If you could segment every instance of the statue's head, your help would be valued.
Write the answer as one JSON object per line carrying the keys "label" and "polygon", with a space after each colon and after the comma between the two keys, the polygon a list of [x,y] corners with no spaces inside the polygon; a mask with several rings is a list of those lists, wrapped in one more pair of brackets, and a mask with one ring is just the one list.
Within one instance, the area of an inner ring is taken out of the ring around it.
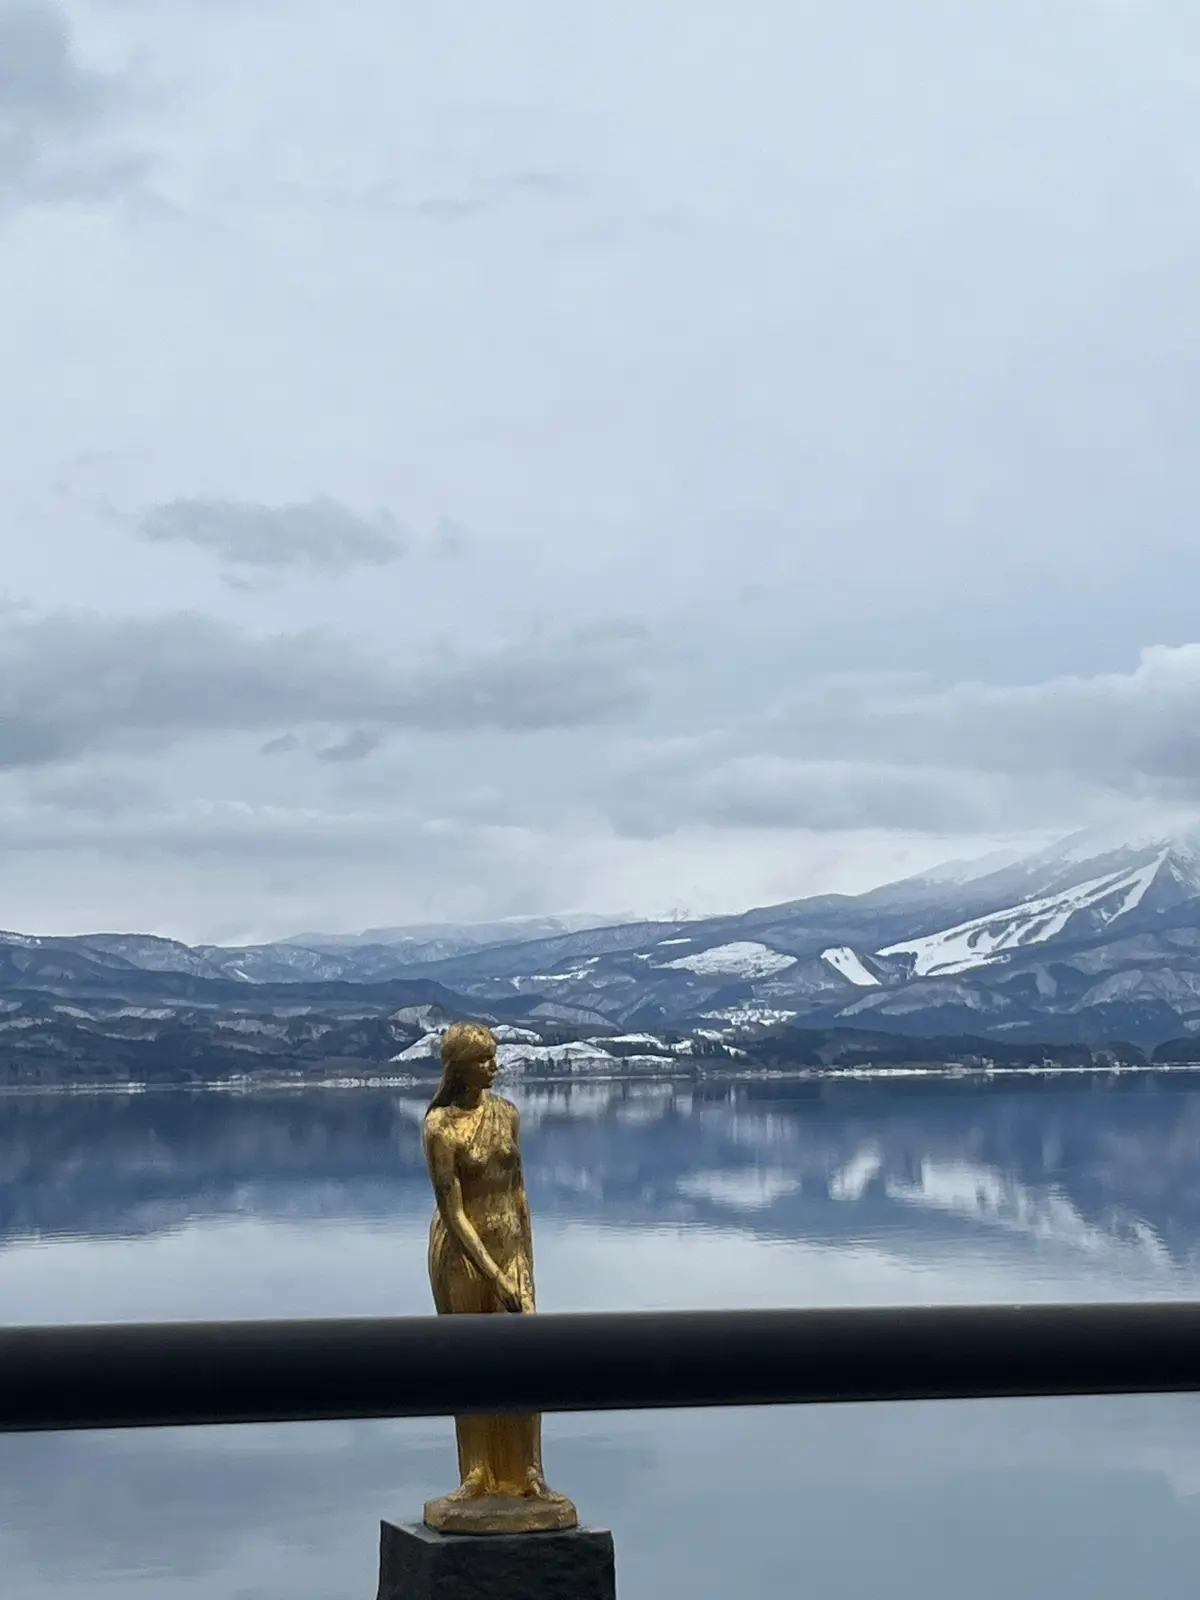
{"label": "statue's head", "polygon": [[451,1104],[475,1090],[489,1087],[495,1076],[497,1041],[490,1029],[481,1024],[470,1022],[453,1023],[446,1031],[441,1042],[442,1079],[432,1105]]}

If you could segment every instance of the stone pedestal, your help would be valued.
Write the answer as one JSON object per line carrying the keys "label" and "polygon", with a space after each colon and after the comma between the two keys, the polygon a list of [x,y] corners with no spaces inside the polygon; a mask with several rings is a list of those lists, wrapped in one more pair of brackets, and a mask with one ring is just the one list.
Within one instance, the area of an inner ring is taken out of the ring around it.
{"label": "stone pedestal", "polygon": [[377,1600],[615,1600],[615,1561],[611,1533],[577,1528],[562,1531],[509,1534],[444,1534],[421,1524],[395,1525],[384,1521],[381,1528],[380,1580]]}

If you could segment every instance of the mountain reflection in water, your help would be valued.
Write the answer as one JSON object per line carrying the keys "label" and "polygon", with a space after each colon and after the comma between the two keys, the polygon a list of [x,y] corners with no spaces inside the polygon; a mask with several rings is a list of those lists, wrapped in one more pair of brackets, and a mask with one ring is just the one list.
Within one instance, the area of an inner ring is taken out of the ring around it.
{"label": "mountain reflection in water", "polygon": [[[760,1083],[541,1085],[519,1091],[543,1310],[1194,1296],[1200,1283],[1200,1089],[1179,1078],[954,1086]],[[615,1527],[624,1600],[810,1588],[826,1597],[981,1595],[1184,1595],[1200,1558],[1200,1406],[1191,1396],[556,1418],[546,1424],[552,1470],[589,1519]],[[430,1310],[424,1258],[430,1199],[419,1142],[423,1095],[311,1090],[258,1097],[226,1094],[0,1098],[0,1290],[6,1322],[261,1316],[405,1314]],[[375,1423],[0,1439],[0,1559],[6,1597],[165,1597],[370,1594],[377,1518],[410,1516],[453,1475],[449,1423]]]}

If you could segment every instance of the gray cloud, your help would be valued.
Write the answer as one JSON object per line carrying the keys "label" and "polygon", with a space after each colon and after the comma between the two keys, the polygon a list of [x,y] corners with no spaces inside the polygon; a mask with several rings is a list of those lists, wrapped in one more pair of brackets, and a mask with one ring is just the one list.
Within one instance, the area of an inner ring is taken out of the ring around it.
{"label": "gray cloud", "polygon": [[360,761],[373,753],[380,747],[382,736],[378,733],[363,729],[357,729],[350,732],[343,738],[317,752],[317,759],[324,762],[335,763]]}
{"label": "gray cloud", "polygon": [[356,567],[390,565],[402,556],[407,541],[397,521],[384,511],[366,518],[328,498],[318,497],[307,501],[276,506],[217,498],[178,498],[150,508],[137,519],[136,534],[148,543],[187,544],[212,552],[225,565],[258,573],[278,574],[290,568],[338,576]]}
{"label": "gray cloud", "polygon": [[105,109],[110,93],[106,78],[81,68],[75,60],[67,22],[60,8],[40,0],[5,0],[0,7],[0,102],[7,116],[39,117],[61,128],[77,128],[93,121]]}
{"label": "gray cloud", "polygon": [[624,835],[633,838],[653,838],[688,825],[753,830],[837,832],[875,829],[934,834],[974,831],[1019,831],[1052,826],[1056,817],[1067,827],[1080,804],[1080,786],[1057,780],[1032,783],[1005,776],[952,769],[857,761],[820,762],[756,754],[727,758],[701,770],[679,762],[641,775],[618,795],[609,813]]}
{"label": "gray cloud", "polygon": [[165,857],[282,863],[370,861],[402,833],[419,848],[419,824],[390,812],[357,810],[327,811],[281,805],[252,806],[243,802],[210,802],[184,807],[160,803],[118,816],[89,815],[64,807],[65,814],[51,816],[32,808],[14,808],[8,818],[0,853],[28,851],[49,854],[98,853],[111,860],[138,861]]}
{"label": "gray cloud", "polygon": [[[415,710],[417,673],[362,660],[316,635],[257,642],[205,623],[186,654],[201,682],[217,656],[225,663],[225,703],[239,706],[238,719],[192,716],[186,726],[213,734],[282,719],[281,696],[324,697],[297,735],[279,733],[263,747],[308,751],[319,784],[257,791],[249,768],[224,797],[197,802],[187,797],[211,792],[186,779],[166,798],[108,816],[70,802],[70,793],[87,794],[87,775],[74,777],[52,815],[29,806],[10,809],[3,827],[7,859],[90,855],[141,870],[205,861],[230,872],[247,862],[290,904],[319,884],[330,896],[339,882],[358,904],[375,903],[383,859],[405,894],[449,897],[523,895],[538,905],[570,904],[573,883],[610,884],[605,859],[677,887],[699,853],[728,862],[730,907],[750,902],[741,873],[753,871],[759,899],[788,898],[800,888],[786,873],[787,851],[802,851],[816,872],[836,857],[844,877],[864,852],[890,861],[880,837],[926,839],[925,865],[957,848],[938,839],[1059,833],[1200,797],[1200,765],[1189,733],[1200,704],[1200,648],[1150,649],[1130,672],[1015,686],[964,684],[941,687],[900,676],[831,679],[754,720],[695,737],[646,740],[621,763],[588,735],[561,732],[543,767],[490,753],[505,742],[479,737],[489,724],[439,721],[429,713],[451,693],[460,711],[475,704],[463,689],[465,667],[442,660],[418,678],[429,698]],[[614,628],[518,652],[495,651],[470,663],[478,683],[516,682],[535,659],[561,679],[570,663],[603,661],[637,678],[637,635]],[[405,710],[410,762],[405,774],[371,768],[360,783],[352,776],[378,735],[401,723],[381,716],[381,683]],[[467,736],[434,746],[420,742],[434,728]],[[162,630],[179,638],[198,625],[176,619]],[[320,760],[352,780],[330,788]],[[157,681],[169,683],[180,667],[160,662]],[[213,768],[202,752],[195,767],[202,785]],[[9,628],[46,625],[15,613]],[[105,676],[93,654],[87,681]],[[341,677],[328,687],[330,662],[340,663]],[[2,671],[1,683],[31,676]],[[611,851],[605,827],[618,830]]]}
{"label": "gray cloud", "polygon": [[143,170],[141,161],[100,148],[94,141],[120,100],[119,79],[81,66],[76,56],[68,24],[62,9],[46,0],[0,0],[0,199],[57,199],[96,195],[127,185]]}
{"label": "gray cloud", "polygon": [[143,815],[161,804],[161,792],[157,785],[146,779],[119,771],[91,770],[85,768],[38,780],[30,787],[29,798],[35,810],[48,806],[67,813],[93,819],[114,819],[135,814]]}
{"label": "gray cloud", "polygon": [[447,647],[406,665],[369,654],[323,629],[261,638],[209,617],[187,612],[148,618],[105,617],[80,611],[40,616],[0,615],[0,767],[34,766],[104,749],[162,748],[198,734],[262,733],[300,727],[353,733],[364,725],[441,732],[472,730],[532,731],[592,724],[618,718],[638,708],[645,692],[640,635],[628,627],[595,628],[494,646],[466,657]]}
{"label": "gray cloud", "polygon": [[1038,684],[998,685],[967,681],[945,688],[915,679],[844,679],[811,686],[772,721],[771,732],[788,751],[829,759],[862,758],[920,767],[938,765],[1027,779],[1051,775],[1132,793],[1146,790],[1200,793],[1200,644],[1147,647],[1132,671],[1052,678]]}
{"label": "gray cloud", "polygon": [[[426,818],[394,805],[334,810],[236,802],[193,802],[181,805],[164,804],[122,816],[95,817],[26,806],[6,807],[0,837],[0,857],[14,923],[38,932],[62,918],[65,908],[37,897],[37,886],[50,876],[62,884],[78,871],[94,894],[97,881],[106,885],[98,903],[122,899],[115,925],[177,929],[182,936],[196,938],[205,926],[218,938],[275,936],[313,925],[322,903],[337,925],[370,926],[370,910],[400,905],[418,921],[478,917],[491,905],[504,916],[570,902],[571,844],[519,829],[457,824]],[[114,918],[89,910],[86,893],[72,897],[68,886],[65,913],[71,926],[112,924]],[[347,915],[329,911],[331,902],[345,896],[360,909]],[[244,896],[247,880],[259,889],[253,901]],[[176,899],[185,888],[191,910]]]}
{"label": "gray cloud", "polygon": [[726,730],[641,751],[614,786],[611,813],[618,826],[633,836],[652,837],[689,822],[735,828],[835,830],[878,827],[920,831],[1022,829],[1073,825],[1078,819],[1136,804],[1175,806],[1200,800],[1200,645],[1149,648],[1131,672],[1055,678],[1038,684],[998,686],[969,682],[946,687],[903,676],[845,677],[812,683],[780,710]]}

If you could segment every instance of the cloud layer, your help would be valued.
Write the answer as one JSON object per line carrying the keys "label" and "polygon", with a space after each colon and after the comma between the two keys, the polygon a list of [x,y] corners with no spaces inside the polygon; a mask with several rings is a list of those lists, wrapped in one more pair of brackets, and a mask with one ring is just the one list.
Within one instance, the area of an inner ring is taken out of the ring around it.
{"label": "cloud layer", "polygon": [[122,86],[119,77],[80,65],[63,9],[47,0],[0,0],[0,204],[23,199],[60,200],[112,193],[133,180],[141,164],[95,143],[119,103]]}
{"label": "cloud layer", "polygon": [[0,769],[39,766],[105,750],[165,749],[201,734],[279,733],[299,728],[343,731],[342,759],[364,756],[378,733],[402,728],[436,734],[476,730],[535,731],[601,723],[633,713],[643,698],[638,630],[617,626],[462,650],[450,643],[406,663],[378,655],[322,629],[263,637],[195,612],[142,618],[71,612],[31,617],[11,611],[0,615]]}
{"label": "cloud layer", "polygon": [[181,498],[150,508],[137,519],[136,532],[147,543],[191,545],[210,552],[230,568],[275,573],[289,569],[302,569],[314,574],[341,575],[359,566],[382,567],[396,562],[406,549],[402,529],[386,511],[366,518],[323,496],[305,502],[275,506],[213,498]]}
{"label": "cloud layer", "polygon": [[10,921],[274,929],[539,910],[736,906],[866,882],[1007,840],[1200,801],[1196,726],[1200,368],[1195,60],[1200,14],[1175,4],[1016,0],[856,0],[824,7],[765,0],[615,0],[593,15],[546,0],[494,0],[464,29],[454,8],[360,0],[351,26],[330,30],[328,4],[103,5],[0,0],[0,516],[5,584],[26,609],[0,614],[0,891]]}
{"label": "cloud layer", "polygon": [[[254,640],[194,616],[136,625],[58,618],[8,623],[9,669],[16,635],[26,653],[0,682],[33,685],[38,652],[57,663],[54,695],[42,677],[40,717],[27,696],[22,725],[7,707],[9,790],[2,855],[8,860],[103,858],[137,873],[168,863],[172,873],[244,871],[272,886],[269,898],[311,924],[322,897],[367,905],[390,883],[414,915],[531,911],[548,905],[665,911],[677,905],[732,909],[817,888],[852,888],[1023,835],[1031,845],[1074,828],[1200,804],[1200,765],[1190,733],[1200,709],[1200,646],[1149,650],[1131,672],[1008,688],[971,683],[939,688],[905,679],[834,679],[750,720],[685,738],[626,730],[617,748],[596,737],[596,721],[640,709],[654,721],[654,679],[635,689],[640,643],[623,632],[492,649],[464,661],[400,668],[315,635]],[[164,745],[194,743],[193,780],[156,784]],[[291,721],[289,730],[234,755],[230,740]],[[386,735],[404,729],[401,765],[387,752]],[[62,689],[67,678],[90,686],[84,701]]]}
{"label": "cloud layer", "polygon": [[1147,648],[1133,670],[1014,686],[967,682],[945,686],[902,676],[817,679],[766,715],[694,739],[667,741],[634,759],[618,786],[614,815],[635,836],[673,831],[683,820],[720,827],[838,830],[877,827],[916,831],[1070,827],[1079,816],[1110,805],[1200,803],[1200,645]]}

